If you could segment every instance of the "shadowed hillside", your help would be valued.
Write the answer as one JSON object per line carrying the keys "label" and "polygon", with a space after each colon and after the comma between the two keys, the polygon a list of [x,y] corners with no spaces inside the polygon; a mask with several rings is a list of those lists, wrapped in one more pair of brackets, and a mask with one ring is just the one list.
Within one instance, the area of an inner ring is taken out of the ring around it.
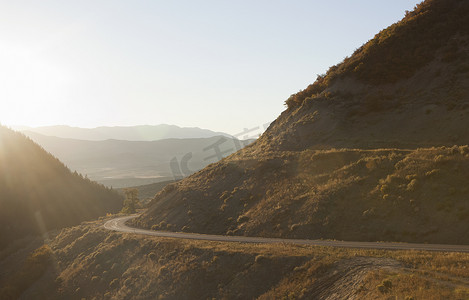
{"label": "shadowed hillside", "polygon": [[156,196],[149,211],[133,222],[147,228],[228,234],[312,238],[334,238],[348,240],[382,240],[469,244],[468,223],[469,210],[466,186],[469,162],[467,146],[453,146],[469,144],[469,31],[469,2],[454,0],[428,0],[418,6],[401,21],[380,32],[370,41],[303,91],[291,96],[287,101],[288,107],[255,143],[182,181],[167,187]]}
{"label": "shadowed hillside", "polygon": [[109,212],[117,212],[122,206],[122,198],[115,192],[89,180],[76,173],[72,173],[59,161],[25,136],[4,127],[0,127],[0,248],[10,241],[31,234],[38,234],[48,230],[77,224],[84,220],[94,219]]}

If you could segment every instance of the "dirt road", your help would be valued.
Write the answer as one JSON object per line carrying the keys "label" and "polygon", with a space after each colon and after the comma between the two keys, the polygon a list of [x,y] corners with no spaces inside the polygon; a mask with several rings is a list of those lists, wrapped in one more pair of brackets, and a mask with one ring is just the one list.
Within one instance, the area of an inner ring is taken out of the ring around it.
{"label": "dirt road", "polygon": [[128,227],[125,223],[129,220],[138,216],[136,215],[120,217],[108,221],[104,224],[104,228],[115,231],[130,233],[153,236],[186,239],[214,241],[227,242],[252,243],[261,243],[265,244],[274,243],[285,243],[303,245],[330,246],[332,247],[355,248],[375,249],[398,250],[418,250],[448,252],[465,252],[469,253],[469,245],[456,245],[434,244],[400,243],[378,242],[365,242],[343,241],[319,240],[288,239],[238,236],[232,236],[214,235],[191,233],[157,231]]}

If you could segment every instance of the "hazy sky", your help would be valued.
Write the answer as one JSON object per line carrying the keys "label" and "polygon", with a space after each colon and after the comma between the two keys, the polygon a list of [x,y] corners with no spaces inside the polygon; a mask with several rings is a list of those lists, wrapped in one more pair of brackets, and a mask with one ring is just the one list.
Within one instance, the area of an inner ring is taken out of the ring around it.
{"label": "hazy sky", "polygon": [[317,74],[324,73],[330,66],[339,62],[382,29],[399,20],[420,1],[412,0],[400,0],[258,1],[254,0],[170,1],[97,1],[47,1],[12,1],[0,0],[0,122],[4,124],[37,126],[63,124],[85,127],[168,123],[183,126],[195,126],[235,134],[243,129],[261,125],[273,120],[285,109],[284,102],[289,96],[313,82]]}

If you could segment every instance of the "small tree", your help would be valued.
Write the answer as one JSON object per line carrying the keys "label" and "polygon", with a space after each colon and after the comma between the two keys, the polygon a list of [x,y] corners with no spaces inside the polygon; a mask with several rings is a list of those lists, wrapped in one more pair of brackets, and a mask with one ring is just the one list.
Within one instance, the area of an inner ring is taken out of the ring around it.
{"label": "small tree", "polygon": [[121,213],[132,214],[136,212],[136,207],[137,207],[139,203],[138,194],[138,190],[134,188],[128,188],[123,191],[126,197],[124,201],[124,205],[122,211],[121,209]]}

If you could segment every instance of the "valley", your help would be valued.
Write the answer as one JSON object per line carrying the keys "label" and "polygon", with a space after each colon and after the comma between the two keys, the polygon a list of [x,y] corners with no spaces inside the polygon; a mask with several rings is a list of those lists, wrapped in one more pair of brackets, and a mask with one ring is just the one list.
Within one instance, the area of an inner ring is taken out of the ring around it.
{"label": "valley", "polygon": [[[469,2],[465,0],[426,0],[405,11],[404,17],[380,31],[305,88],[285,99],[283,111],[258,138],[232,136],[219,131],[170,125],[150,125],[83,128],[67,126],[18,127],[18,132],[0,124],[0,300],[29,299],[67,300],[72,299],[330,299],[393,299],[406,300],[469,299],[469,36]],[[283,26],[265,35],[240,39],[210,24],[217,19],[224,19],[235,7],[212,5],[217,18],[200,18],[207,11],[186,5],[169,15],[171,20],[181,15],[187,20],[165,24],[165,12],[149,6],[135,14],[143,25],[127,39],[124,48],[136,46],[132,59],[148,56],[136,67],[123,52],[104,68],[109,76],[83,76],[104,85],[98,89],[82,84],[64,101],[46,102],[53,90],[36,105],[34,96],[22,109],[38,109],[36,123],[45,124],[55,115],[74,119],[77,124],[107,120],[124,124],[142,120],[177,119],[186,125],[191,119],[206,125],[218,119],[221,128],[229,128],[246,120],[255,111],[257,123],[274,104],[270,103],[260,110],[256,100],[272,94],[253,81],[266,79],[270,88],[289,83],[299,69],[278,81],[272,80],[283,66],[275,60],[262,62],[263,68],[278,63],[269,75],[258,76],[259,67],[247,68],[255,62],[243,59],[250,52],[261,53],[262,59],[281,46],[255,47],[285,31],[296,39],[316,41],[308,56],[281,53],[282,61],[294,60],[305,69],[318,46],[332,37],[328,32],[345,16],[329,21],[325,36],[310,26],[306,39],[283,29],[297,22],[303,10],[288,4],[295,17],[284,19],[284,6],[270,24]],[[130,18],[128,3],[118,3],[104,10],[111,13],[89,28],[96,28],[120,15]],[[98,51],[136,22],[120,22],[126,29],[117,31],[82,51]],[[279,6],[273,3],[254,10],[256,29],[262,29],[264,13]],[[88,110],[77,119],[68,109],[78,103]],[[183,24],[189,25],[191,34],[180,42],[176,37]],[[238,25],[251,10],[242,6],[242,18],[238,15],[231,21]],[[229,64],[221,58],[239,43],[247,49],[234,48]],[[188,48],[191,55],[178,70],[176,64]],[[227,76],[239,72],[250,88]],[[293,41],[282,41],[281,51],[295,49]],[[161,41],[158,47],[139,47],[149,40]],[[248,100],[239,95],[243,86],[252,93]],[[157,21],[174,30],[158,36],[163,27]],[[88,91],[88,99],[78,97],[83,86]],[[99,60],[115,55],[112,47]],[[214,34],[197,40],[202,31]],[[258,32],[246,26],[242,31]],[[167,56],[157,54],[171,49]],[[196,69],[189,70],[193,59]]]}
{"label": "valley", "polygon": [[[123,140],[126,136],[123,132],[119,137],[118,132],[112,136],[122,138],[118,140],[111,139],[103,140],[82,140],[69,138],[76,135],[70,134],[68,138],[49,136],[31,131],[22,131],[26,135],[64,163],[71,169],[109,187],[119,188],[143,185],[178,179],[188,176],[211,163],[215,162],[223,157],[233,153],[254,140],[243,141],[223,136],[216,136],[204,138],[169,138],[151,141],[143,140],[137,141]],[[215,148],[221,153],[216,156]]]}

